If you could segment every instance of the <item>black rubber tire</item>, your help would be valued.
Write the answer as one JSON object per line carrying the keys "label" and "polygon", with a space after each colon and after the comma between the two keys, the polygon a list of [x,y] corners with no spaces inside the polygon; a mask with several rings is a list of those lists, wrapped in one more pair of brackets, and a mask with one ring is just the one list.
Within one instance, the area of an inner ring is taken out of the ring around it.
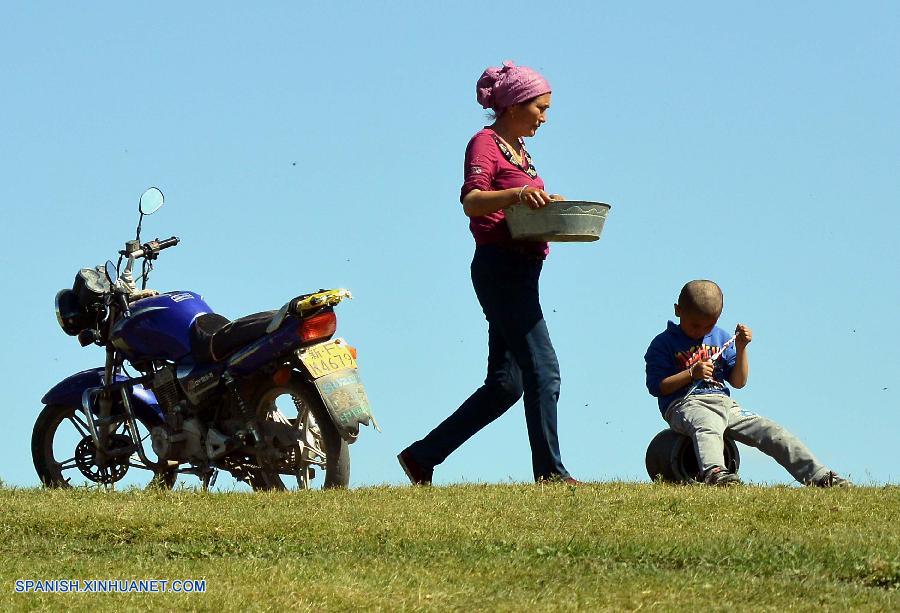
{"label": "black rubber tire", "polygon": [[[699,478],[699,467],[698,462],[691,439],[670,429],[665,429],[657,434],[652,440],[648,446],[645,458],[645,464],[650,479],[676,483],[695,483]],[[726,468],[731,471],[737,473],[740,463],[740,457],[738,449],[734,441],[726,435],[724,439]]]}
{"label": "black rubber tire", "polygon": [[[50,488],[67,488],[72,487],[64,477],[58,466],[53,454],[53,439],[60,424],[68,417],[76,413],[77,409],[72,406],[51,404],[45,406],[39,415],[34,425],[31,444],[32,458],[35,469],[43,485]],[[169,470],[164,472],[153,472],[147,484],[148,488],[172,489],[178,477],[177,470]]]}
{"label": "black rubber tire", "polygon": [[[257,417],[262,419],[267,408],[265,401],[266,397],[277,392],[299,396],[304,405],[308,407],[320,430],[323,450],[325,454],[325,476],[322,488],[348,488],[350,475],[350,453],[348,443],[341,438],[317,392],[297,377],[285,384],[280,386],[273,382],[258,389],[253,402]],[[287,490],[280,474],[262,469],[249,481],[253,490]]]}

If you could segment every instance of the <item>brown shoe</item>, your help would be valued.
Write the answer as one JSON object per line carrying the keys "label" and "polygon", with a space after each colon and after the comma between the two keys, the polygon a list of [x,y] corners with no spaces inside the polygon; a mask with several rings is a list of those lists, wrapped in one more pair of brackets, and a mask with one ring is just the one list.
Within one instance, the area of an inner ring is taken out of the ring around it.
{"label": "brown shoe", "polygon": [[419,464],[412,456],[408,448],[402,451],[397,457],[400,464],[410,481],[414,485],[431,485],[433,474],[433,469],[426,469]]}
{"label": "brown shoe", "polygon": [[570,476],[564,479],[564,483],[571,486],[578,486],[585,485],[585,483],[578,480]]}

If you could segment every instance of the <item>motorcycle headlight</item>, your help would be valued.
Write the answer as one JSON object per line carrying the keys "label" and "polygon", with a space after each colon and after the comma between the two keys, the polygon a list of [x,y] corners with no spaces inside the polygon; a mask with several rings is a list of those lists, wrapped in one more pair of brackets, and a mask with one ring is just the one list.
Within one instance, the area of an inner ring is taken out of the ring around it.
{"label": "motorcycle headlight", "polygon": [[81,331],[91,326],[91,319],[87,312],[82,308],[74,291],[70,289],[63,289],[58,292],[55,299],[55,310],[57,319],[60,326],[67,335],[74,336],[78,335]]}

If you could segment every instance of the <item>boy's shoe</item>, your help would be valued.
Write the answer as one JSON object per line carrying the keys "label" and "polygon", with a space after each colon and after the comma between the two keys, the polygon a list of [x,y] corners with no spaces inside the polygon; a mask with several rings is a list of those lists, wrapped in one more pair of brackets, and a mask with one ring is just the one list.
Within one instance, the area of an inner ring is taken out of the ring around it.
{"label": "boy's shoe", "polygon": [[843,488],[852,487],[852,483],[848,480],[831,471],[829,471],[822,477],[812,483],[815,487],[826,488],[839,487]]}
{"label": "boy's shoe", "polygon": [[410,481],[414,485],[431,485],[433,474],[433,469],[426,469],[419,464],[412,456],[408,448],[402,451],[397,457],[400,464]]}
{"label": "boy's shoe", "polygon": [[742,483],[738,475],[719,466],[714,466],[706,472],[702,481],[707,485],[722,487],[726,487],[735,485],[739,485]]}

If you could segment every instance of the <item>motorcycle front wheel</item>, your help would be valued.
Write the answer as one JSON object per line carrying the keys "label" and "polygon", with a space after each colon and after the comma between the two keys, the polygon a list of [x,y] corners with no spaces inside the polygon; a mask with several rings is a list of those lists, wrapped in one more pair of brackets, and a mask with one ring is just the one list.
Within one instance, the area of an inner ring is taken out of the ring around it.
{"label": "motorcycle front wheel", "polygon": [[279,450],[283,458],[274,463],[260,463],[261,467],[251,485],[256,489],[311,489],[322,474],[321,488],[344,488],[348,486],[350,473],[350,456],[348,444],[340,436],[318,394],[298,377],[294,377],[285,384],[267,383],[258,390],[253,403],[257,418],[267,430],[266,421],[270,424],[268,429],[280,433],[278,439],[292,438],[300,444],[283,445]]}
{"label": "motorcycle front wheel", "polygon": [[[143,463],[134,451],[135,443],[123,421],[111,428],[108,437],[108,450],[112,452],[110,457],[102,466],[98,464],[96,449],[82,410],[73,406],[51,404],[44,407],[34,425],[31,448],[34,466],[43,486],[55,488],[67,488],[77,486],[97,486],[114,487],[118,485],[142,487],[147,486],[171,489],[177,480],[177,470],[157,471]],[[138,430],[143,441],[150,435],[139,422]]]}

